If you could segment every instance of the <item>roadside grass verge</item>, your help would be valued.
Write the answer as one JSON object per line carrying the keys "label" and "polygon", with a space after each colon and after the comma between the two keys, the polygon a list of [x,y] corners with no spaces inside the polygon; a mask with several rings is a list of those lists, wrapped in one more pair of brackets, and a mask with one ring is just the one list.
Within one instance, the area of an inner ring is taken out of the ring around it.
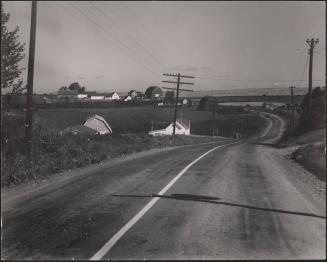
{"label": "roadside grass verge", "polygon": [[20,138],[12,139],[9,144],[8,141],[2,141],[1,170],[1,179],[2,187],[6,187],[16,185],[33,180],[39,180],[51,175],[67,170],[86,166],[133,153],[148,150],[154,148],[210,142],[215,141],[210,137],[199,137],[177,136],[174,144],[171,137],[167,136],[159,137],[152,137],[146,134],[117,134],[98,136],[85,136],[68,134],[63,136],[55,135],[42,135],[37,139],[33,139],[33,152],[29,159],[24,151],[25,149],[24,139]]}

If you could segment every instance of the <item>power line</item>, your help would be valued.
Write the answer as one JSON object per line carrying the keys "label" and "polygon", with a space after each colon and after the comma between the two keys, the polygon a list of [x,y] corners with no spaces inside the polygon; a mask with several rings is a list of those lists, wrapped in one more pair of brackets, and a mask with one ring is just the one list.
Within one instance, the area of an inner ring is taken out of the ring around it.
{"label": "power line", "polygon": [[[229,81],[246,82],[265,82],[269,83],[276,82],[301,82],[305,80],[298,80],[294,79],[286,80],[277,80],[279,79],[273,80],[266,80],[244,79],[231,79],[221,78],[203,77],[197,77],[197,79],[209,80],[222,81]],[[312,80],[315,81],[324,81],[321,79],[315,79],[317,80]]]}
{"label": "power line", "polygon": [[[305,81],[304,78],[304,76],[308,62],[309,58],[307,55],[306,63],[305,63],[301,78],[300,79],[302,80],[298,80],[302,82]],[[302,86],[303,88],[303,85]]]}
{"label": "power line", "polygon": [[143,50],[143,52],[148,54],[155,62],[164,67],[164,65],[151,53],[138,41],[135,39],[127,29],[123,27],[115,20],[106,13],[93,3],[89,1],[88,2],[89,4],[93,6],[93,7],[110,21],[111,21],[111,23],[116,25],[120,30],[125,32],[127,36]]}
{"label": "power line", "polygon": [[301,57],[298,64],[297,65],[295,73],[295,78],[296,80],[300,69],[300,65],[302,61],[303,56],[306,50],[307,49],[303,49],[301,55]]}
{"label": "power line", "polygon": [[179,59],[178,58],[178,54],[177,54],[166,47],[161,40],[159,40],[158,36],[151,31],[138,17],[131,9],[131,8],[126,5],[124,4],[126,3],[120,3],[119,1],[119,5],[124,9],[128,11],[135,19],[140,25],[141,28],[147,32],[147,35],[151,35],[159,45],[161,45],[162,48],[165,49],[171,58],[176,59],[176,57],[179,62],[181,60]]}
{"label": "power line", "polygon": [[[115,41],[121,43],[119,44],[126,48],[124,49],[130,50],[128,51],[134,55],[136,57],[132,57],[130,56],[132,55],[128,54],[121,49],[121,51],[122,51],[132,59],[135,61],[136,61],[146,69],[151,72],[155,74],[158,74],[151,69],[145,64],[139,60],[138,56],[133,53],[128,46],[127,46],[120,40],[107,31],[107,30],[100,25],[91,18],[78,8],[72,3],[69,4],[75,9],[83,16],[94,24],[106,34],[110,39],[114,39]],[[137,60],[136,58],[137,56]]]}

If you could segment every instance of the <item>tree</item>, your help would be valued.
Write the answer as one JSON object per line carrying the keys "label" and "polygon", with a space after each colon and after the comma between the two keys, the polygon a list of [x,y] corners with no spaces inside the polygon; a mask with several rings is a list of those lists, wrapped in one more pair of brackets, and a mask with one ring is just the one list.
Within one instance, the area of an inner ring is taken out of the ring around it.
{"label": "tree", "polygon": [[170,104],[174,104],[175,100],[175,96],[174,91],[167,91],[165,95],[165,99],[164,99],[166,103]]}
{"label": "tree", "polygon": [[312,106],[310,111],[309,108],[309,94],[306,94],[301,104],[301,109],[300,111],[301,113],[299,121],[298,128],[301,130],[310,130],[318,128],[325,125],[326,123],[326,90],[319,87],[316,87],[312,92]]}
{"label": "tree", "polygon": [[85,87],[80,85],[78,82],[73,82],[75,83],[71,83],[68,88],[68,90],[77,90],[79,94],[80,93],[85,93]]}
{"label": "tree", "polygon": [[20,42],[18,33],[19,29],[18,25],[13,31],[9,31],[7,27],[8,22],[10,17],[9,13],[4,12],[3,8],[3,4],[1,1],[1,89],[11,89],[11,94],[22,94],[23,89],[22,85],[23,81],[20,77],[21,73],[26,68],[20,67],[19,63],[25,56],[24,52],[25,44]]}

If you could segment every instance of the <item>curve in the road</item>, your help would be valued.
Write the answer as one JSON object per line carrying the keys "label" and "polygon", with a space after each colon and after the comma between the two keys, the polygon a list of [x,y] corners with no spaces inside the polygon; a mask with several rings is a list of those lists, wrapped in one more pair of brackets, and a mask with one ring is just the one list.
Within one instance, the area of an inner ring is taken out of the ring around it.
{"label": "curve in the road", "polygon": [[238,141],[236,142],[235,142],[223,145],[217,146],[209,150],[197,158],[189,164],[170,181],[157,195],[141,209],[132,219],[128,222],[113,236],[109,239],[99,251],[97,251],[95,255],[90,258],[90,260],[99,260],[103,258],[110,250],[116,243],[133,225],[147,213],[151,208],[160,198],[159,196],[165,194],[176,182],[188,169],[201,159],[213,151],[219,148],[229,145],[239,143],[239,141]]}

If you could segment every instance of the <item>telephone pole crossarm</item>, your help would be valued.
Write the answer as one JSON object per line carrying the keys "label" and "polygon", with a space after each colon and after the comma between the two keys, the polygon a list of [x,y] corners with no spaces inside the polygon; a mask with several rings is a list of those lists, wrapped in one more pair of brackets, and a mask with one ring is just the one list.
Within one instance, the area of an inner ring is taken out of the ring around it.
{"label": "telephone pole crossarm", "polygon": [[177,84],[179,82],[175,81],[164,80],[161,82],[166,83],[172,83]]}
{"label": "telephone pole crossarm", "polygon": [[193,85],[194,85],[194,83],[186,82],[180,82],[180,84]]}
{"label": "telephone pole crossarm", "polygon": [[[188,89],[178,89],[181,91],[190,92],[194,92],[194,90]],[[176,88],[162,87],[164,89],[176,90]]]}

